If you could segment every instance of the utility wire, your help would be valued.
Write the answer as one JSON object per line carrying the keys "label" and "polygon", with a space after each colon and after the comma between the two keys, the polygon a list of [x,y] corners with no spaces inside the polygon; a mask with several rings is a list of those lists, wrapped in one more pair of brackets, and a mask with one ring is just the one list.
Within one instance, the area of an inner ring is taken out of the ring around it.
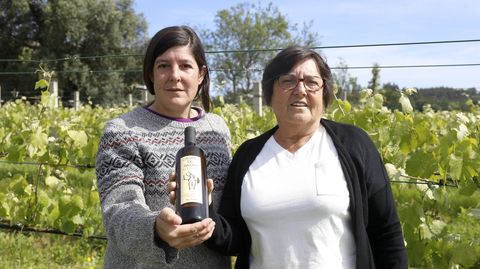
{"label": "utility wire", "polygon": [[[480,66],[480,63],[461,63],[457,64],[429,64],[409,65],[386,65],[378,66],[378,68],[386,69],[403,68],[427,68],[448,67],[459,67],[476,66]],[[372,66],[349,66],[345,67],[333,67],[330,69],[370,69],[374,67]]]}
{"label": "utility wire", "polygon": [[[381,69],[411,68],[432,68],[455,67],[465,67],[480,66],[480,63],[456,63],[452,64],[430,64],[408,65],[383,65],[375,66]],[[98,74],[121,73],[141,73],[143,69],[116,69],[114,70],[64,70],[54,71],[57,73],[83,73]],[[209,71],[214,72],[225,72],[229,71],[238,72],[262,72],[264,69],[209,69]],[[34,71],[14,71],[10,72],[0,72],[0,75],[32,75],[37,73]],[[340,69],[372,69],[374,66],[338,66],[330,68],[333,70]]]}
{"label": "utility wire", "polygon": [[[141,73],[143,69],[114,69],[112,70],[59,70],[54,72],[57,73],[83,73],[98,74],[119,73]],[[35,74],[38,72],[34,71],[13,71],[11,72],[0,72],[0,75],[28,75]]]}
{"label": "utility wire", "polygon": [[[380,47],[393,46],[429,45],[436,44],[444,44],[465,43],[480,42],[480,39],[465,39],[463,40],[452,40],[430,41],[409,42],[387,43],[364,44],[342,45],[323,46],[319,46],[309,47],[312,49],[332,49],[355,48]],[[74,56],[55,59],[37,60],[8,59],[0,59],[0,62],[21,62],[44,63],[62,61],[74,61],[84,59],[116,58],[137,57],[143,57],[143,54],[125,54],[121,55],[103,55],[81,56]],[[266,52],[270,52],[283,50],[283,48],[273,48],[271,49],[257,49],[235,50],[226,50],[206,51],[205,53],[209,54],[232,53],[243,53]]]}
{"label": "utility wire", "polygon": [[47,63],[51,62],[68,61],[88,60],[91,59],[100,59],[107,58],[105,59],[114,58],[119,58],[138,57],[142,57],[145,55],[141,54],[123,54],[119,55],[103,55],[81,56],[73,56],[61,58],[54,59],[36,60],[11,59],[0,59],[0,62],[24,62],[29,63],[27,62],[34,63]]}
{"label": "utility wire", "polygon": [[[341,45],[323,46],[319,46],[309,47],[312,49],[332,49],[355,48],[371,47],[390,46],[394,46],[417,45],[421,45],[440,44],[459,43],[480,42],[480,39],[468,39],[466,40],[455,40],[433,41],[410,42],[390,43],[364,44],[350,45]],[[276,48],[274,49],[263,49],[241,50],[231,50],[211,51],[205,53],[238,53],[259,52],[263,52],[280,51],[284,48]]]}

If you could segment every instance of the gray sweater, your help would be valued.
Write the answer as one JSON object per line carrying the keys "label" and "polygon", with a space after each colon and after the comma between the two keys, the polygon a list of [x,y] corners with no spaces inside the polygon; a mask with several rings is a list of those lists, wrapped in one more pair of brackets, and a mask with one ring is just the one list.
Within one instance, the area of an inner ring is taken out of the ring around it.
{"label": "gray sweater", "polygon": [[170,173],[174,171],[176,153],[184,144],[184,129],[188,126],[195,126],[197,133],[197,145],[205,151],[207,160],[207,177],[212,178],[215,186],[213,196],[216,205],[223,190],[228,167],[231,160],[230,143],[230,133],[223,119],[217,115],[203,112],[200,118],[193,122],[181,122],[168,119],[144,108],[140,107],[107,123],[99,145],[96,161],[97,184],[102,208],[103,221],[108,240],[106,250],[104,268],[230,268],[230,259],[215,252],[202,245],[186,249],[176,250],[155,236],[154,229],[155,218],[163,207],[173,207],[169,202],[166,185]]}

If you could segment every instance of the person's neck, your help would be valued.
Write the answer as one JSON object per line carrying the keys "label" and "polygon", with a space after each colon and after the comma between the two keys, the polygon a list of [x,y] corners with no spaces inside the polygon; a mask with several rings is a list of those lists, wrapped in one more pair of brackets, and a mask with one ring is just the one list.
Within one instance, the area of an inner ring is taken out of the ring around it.
{"label": "person's neck", "polygon": [[294,153],[300,148],[307,143],[319,128],[319,123],[305,128],[297,129],[299,128],[291,127],[280,126],[273,135],[273,136],[277,143],[289,152]]}
{"label": "person's neck", "polygon": [[159,106],[154,103],[153,103],[147,107],[151,110],[152,110],[161,115],[169,117],[169,118],[184,119],[194,118],[198,116],[199,112],[195,109],[193,109],[191,105],[186,108],[187,109],[171,110]]}

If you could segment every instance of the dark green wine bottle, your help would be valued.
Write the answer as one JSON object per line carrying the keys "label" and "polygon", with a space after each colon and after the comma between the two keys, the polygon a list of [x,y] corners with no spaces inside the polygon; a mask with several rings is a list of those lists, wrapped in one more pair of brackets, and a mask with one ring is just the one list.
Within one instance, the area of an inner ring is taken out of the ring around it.
{"label": "dark green wine bottle", "polygon": [[208,198],[206,182],[206,160],[204,151],[196,145],[196,133],[194,127],[188,126],[190,127],[185,128],[185,144],[183,148],[179,150],[176,156],[176,172],[177,192],[176,207],[177,213],[182,219],[182,224],[192,223],[197,222],[209,217],[208,206]]}

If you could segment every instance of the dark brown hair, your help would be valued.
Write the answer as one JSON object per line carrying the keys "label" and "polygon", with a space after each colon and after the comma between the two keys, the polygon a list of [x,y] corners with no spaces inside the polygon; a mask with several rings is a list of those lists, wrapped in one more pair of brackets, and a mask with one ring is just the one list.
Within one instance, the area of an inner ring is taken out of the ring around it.
{"label": "dark brown hair", "polygon": [[199,69],[200,70],[204,69],[205,73],[202,83],[199,85],[195,99],[195,101],[201,98],[202,104],[207,113],[210,109],[210,100],[209,91],[210,81],[204,48],[198,36],[193,29],[187,26],[171,26],[158,31],[151,39],[145,54],[143,66],[143,75],[145,84],[149,92],[154,95],[153,81],[151,80],[155,59],[172,47],[181,46],[188,46],[191,50]]}
{"label": "dark brown hair", "polygon": [[262,91],[266,104],[270,106],[273,93],[273,86],[275,81],[282,75],[286,74],[297,64],[305,59],[310,59],[314,60],[319,70],[324,83],[323,92],[323,100],[325,108],[329,105],[333,97],[333,86],[331,70],[325,60],[318,53],[311,49],[298,46],[289,46],[280,52],[268,63],[263,72],[262,85]]}

